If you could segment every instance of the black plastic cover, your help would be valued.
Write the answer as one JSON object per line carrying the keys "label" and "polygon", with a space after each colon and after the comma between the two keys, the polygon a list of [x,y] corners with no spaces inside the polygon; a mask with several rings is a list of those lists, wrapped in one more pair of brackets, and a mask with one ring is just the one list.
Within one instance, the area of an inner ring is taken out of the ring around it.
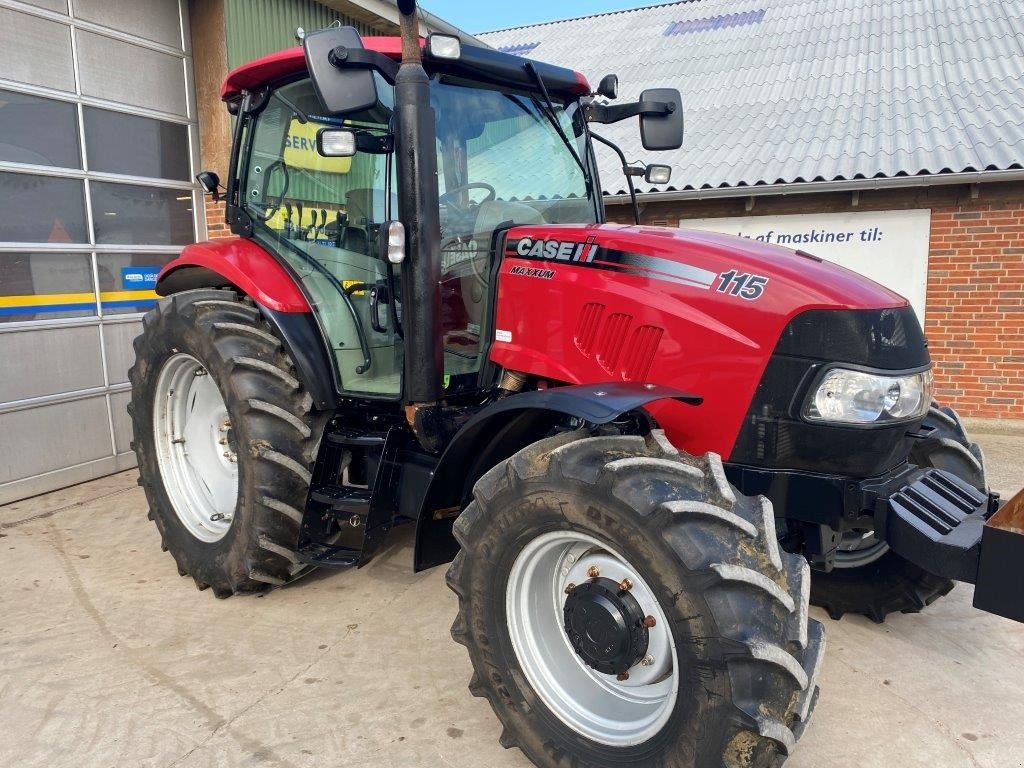
{"label": "black plastic cover", "polygon": [[354,27],[330,27],[305,35],[303,45],[308,70],[317,95],[330,113],[348,113],[364,111],[377,105],[378,97],[373,72],[369,69],[348,69],[341,71],[335,65],[334,52],[337,48],[356,50],[362,50],[364,46],[359,32]]}
{"label": "black plastic cover", "polygon": [[909,434],[918,429],[920,422],[903,422],[888,426],[845,426],[804,421],[800,412],[823,367],[831,363],[889,371],[919,370],[930,363],[924,335],[911,307],[865,310],[812,310],[798,315],[785,327],[754,395],[729,460],[742,465],[861,477],[877,476],[905,462],[914,440]]}
{"label": "black plastic cover", "polygon": [[684,114],[681,95],[679,89],[665,88],[656,88],[643,91],[640,97],[640,102],[661,102],[669,105],[669,111],[664,115],[640,114],[640,129],[643,148],[652,151],[674,150],[682,146],[684,135]]}

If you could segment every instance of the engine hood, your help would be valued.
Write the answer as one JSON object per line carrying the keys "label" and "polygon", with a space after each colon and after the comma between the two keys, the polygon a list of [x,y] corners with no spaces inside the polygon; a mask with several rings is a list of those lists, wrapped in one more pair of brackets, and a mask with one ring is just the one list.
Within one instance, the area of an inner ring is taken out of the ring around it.
{"label": "engine hood", "polygon": [[[534,225],[511,228],[507,236],[500,268],[491,359],[499,365],[563,383],[586,384],[616,380],[663,384],[702,396],[705,404],[698,408],[667,404],[651,409],[676,443],[690,452],[713,450],[727,457],[771,355],[796,322],[819,332],[813,345],[819,360],[842,362],[845,353],[835,334],[823,331],[838,325],[849,330],[842,338],[859,338],[857,328],[872,328],[895,308],[908,308],[906,299],[856,273],[798,252],[733,236],[680,229],[605,224],[588,226]],[[916,319],[908,309],[897,311],[916,324]]]}
{"label": "engine hood", "polygon": [[[582,263],[627,274],[642,274],[654,279],[663,278],[698,288],[755,301],[769,301],[777,311],[791,315],[813,308],[861,309],[907,306],[906,299],[866,277],[807,253],[736,236],[703,231],[664,227],[603,224],[590,226],[560,225],[517,227],[509,232],[508,242],[515,246],[505,254],[556,263]],[[738,276],[743,275],[764,278],[751,285],[737,286]],[[723,276],[732,271],[736,273],[729,286],[723,286]],[[564,243],[572,243],[582,247],[570,248]]]}

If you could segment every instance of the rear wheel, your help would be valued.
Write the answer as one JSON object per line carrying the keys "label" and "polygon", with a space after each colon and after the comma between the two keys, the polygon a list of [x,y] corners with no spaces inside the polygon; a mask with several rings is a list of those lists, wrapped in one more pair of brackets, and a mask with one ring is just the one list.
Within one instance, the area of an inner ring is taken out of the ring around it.
{"label": "rear wheel", "polygon": [[468,650],[474,669],[470,691],[487,698],[504,726],[500,743],[518,747],[538,766],[690,765],[699,768],[767,768],[789,753],[807,720],[816,696],[815,676],[824,646],[821,625],[807,617],[808,569],[802,557],[779,552],[770,505],[764,498],[739,497],[728,484],[718,456],[695,458],[678,453],[658,431],[647,437],[597,436],[581,430],[540,441],[490,470],[474,487],[474,500],[456,521],[455,532],[462,548],[448,572],[448,584],[459,595],[459,613],[451,633]]}
{"label": "rear wheel", "polygon": [[[880,624],[892,612],[915,613],[951,591],[955,582],[926,571],[891,551],[886,543],[877,539],[872,531],[849,531],[844,537],[836,554],[834,569],[829,573],[814,571],[812,577],[811,603],[823,607],[832,619],[839,619],[846,613],[865,615]],[[922,426],[933,429],[930,438],[916,441],[909,458],[915,465],[948,471],[982,490],[987,491],[982,452],[977,444],[969,441],[955,412],[934,403]]]}
{"label": "rear wheel", "polygon": [[324,421],[300,383],[288,353],[252,303],[229,291],[198,290],[183,292],[162,300],[144,319],[144,330],[135,341],[136,362],[128,374],[132,384],[131,411],[140,477],[164,549],[171,552],[182,575],[191,575],[200,589],[211,587],[218,597],[261,590],[288,582],[304,569],[295,550],[312,464]]}

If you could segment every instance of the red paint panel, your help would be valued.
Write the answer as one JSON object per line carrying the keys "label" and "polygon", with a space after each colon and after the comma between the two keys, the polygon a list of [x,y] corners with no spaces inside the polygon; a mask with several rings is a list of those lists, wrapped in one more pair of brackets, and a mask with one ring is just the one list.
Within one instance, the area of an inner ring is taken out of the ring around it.
{"label": "red paint panel", "polygon": [[[511,333],[511,341],[495,341],[490,356],[498,365],[573,384],[636,379],[671,386],[705,397],[704,405],[696,408],[669,402],[650,407],[676,444],[694,454],[711,450],[728,457],[761,375],[785,325],[796,315],[810,309],[851,309],[905,306],[907,300],[856,273],[774,246],[725,235],[675,229],[604,224],[587,226],[553,225],[512,228],[499,276],[496,329]],[[594,249],[566,247],[561,258],[543,258],[543,266],[556,274],[551,280],[510,272],[514,266],[539,267],[539,258],[524,258],[515,249],[522,239],[594,244]],[[723,272],[767,277],[761,296],[752,301],[720,290]],[[624,252],[658,259],[641,268],[615,263],[611,251]],[[696,276],[692,281],[671,278],[690,271]],[[572,261],[573,257],[593,260],[590,265]]]}
{"label": "red paint panel", "polygon": [[[221,100],[228,99],[244,90],[251,89],[275,79],[307,70],[303,49],[299,46],[276,52],[239,66],[229,73],[221,89]],[[381,53],[395,59],[399,59],[401,54],[401,41],[399,37],[370,36],[362,38],[365,49]],[[421,37],[421,44],[425,41]]]}
{"label": "red paint panel", "polygon": [[184,267],[197,266],[206,268],[222,276],[259,304],[274,311],[293,313],[309,313],[311,309],[306,298],[289,274],[273,256],[251,241],[243,238],[233,237],[189,245],[185,247],[179,257],[165,265],[158,277],[158,284],[171,272]]}

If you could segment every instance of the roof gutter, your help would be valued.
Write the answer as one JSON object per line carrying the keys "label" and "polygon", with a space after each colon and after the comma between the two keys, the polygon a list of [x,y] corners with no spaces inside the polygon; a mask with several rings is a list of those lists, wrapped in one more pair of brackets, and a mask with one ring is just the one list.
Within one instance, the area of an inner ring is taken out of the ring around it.
{"label": "roof gutter", "polygon": [[[1024,181],[1024,169],[1012,169],[975,172],[955,173],[814,182],[801,182],[747,186],[738,186],[704,189],[637,193],[638,201],[646,203],[758,197],[763,196],[777,196],[915,188],[941,186]],[[604,196],[605,204],[630,204],[630,198],[627,193]]]}
{"label": "roof gutter", "polygon": [[[420,22],[429,30],[459,37],[465,43],[491,49],[491,45],[467,33],[421,7],[417,9]],[[346,0],[348,2],[389,21],[397,25],[399,20],[399,14],[396,0]]]}

